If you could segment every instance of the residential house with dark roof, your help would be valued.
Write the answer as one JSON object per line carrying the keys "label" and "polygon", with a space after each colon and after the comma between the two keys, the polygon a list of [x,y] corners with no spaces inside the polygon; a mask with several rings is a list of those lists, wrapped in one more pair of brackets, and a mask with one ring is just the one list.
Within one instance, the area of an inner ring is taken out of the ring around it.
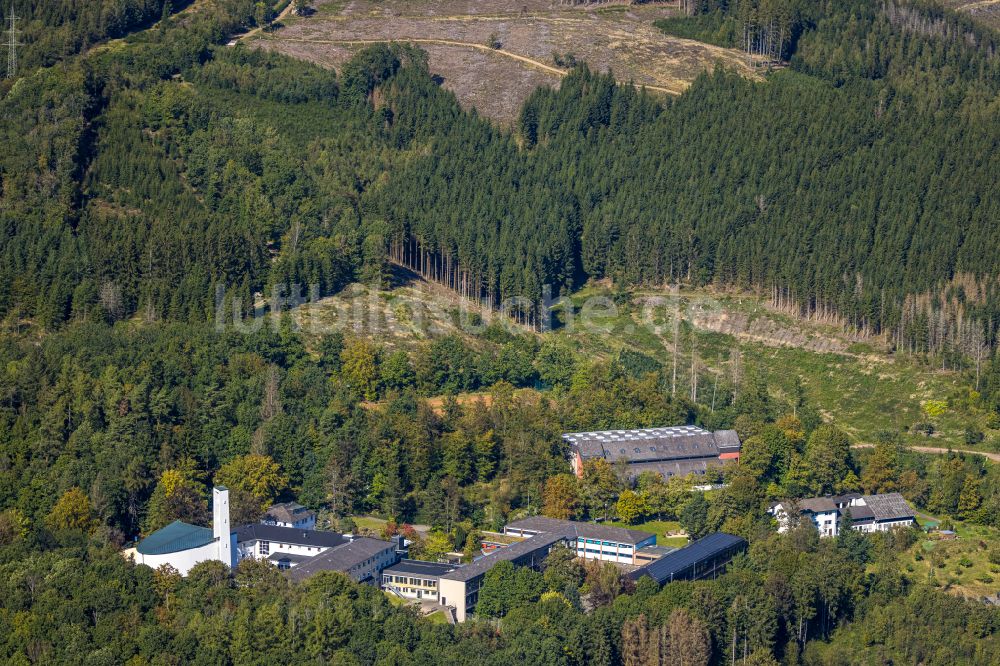
{"label": "residential house with dark roof", "polygon": [[287,503],[275,504],[267,509],[260,521],[262,524],[309,530],[315,529],[316,523],[316,513],[309,509],[295,502],[285,502]]}
{"label": "residential house with dark roof", "polygon": [[808,517],[816,527],[822,537],[835,537],[839,534],[841,518],[849,516],[852,529],[868,533],[882,531],[888,531],[898,527],[910,526],[915,523],[914,511],[899,493],[892,493],[873,495],[864,495],[857,493],[848,493],[841,495],[809,498],[797,500],[788,500],[774,504],[769,511],[777,519],[779,532],[786,532],[790,527],[789,513],[794,510],[800,515]]}
{"label": "residential house with dark roof", "polygon": [[625,564],[637,564],[637,554],[640,550],[656,545],[656,535],[651,533],[602,524],[562,520],[541,516],[533,516],[507,524],[504,529],[504,535],[527,537],[543,534],[567,534],[567,543],[576,553],[578,557]]}
{"label": "residential house with dark roof", "polygon": [[666,478],[691,474],[704,474],[710,466],[721,466],[726,460],[738,460],[742,445],[736,432],[731,430],[711,432],[698,427],[686,425],[656,428],[568,433],[562,436],[569,446],[571,467],[578,477],[582,477],[585,463],[599,458],[609,462],[625,464],[630,475],[634,477],[651,470]]}

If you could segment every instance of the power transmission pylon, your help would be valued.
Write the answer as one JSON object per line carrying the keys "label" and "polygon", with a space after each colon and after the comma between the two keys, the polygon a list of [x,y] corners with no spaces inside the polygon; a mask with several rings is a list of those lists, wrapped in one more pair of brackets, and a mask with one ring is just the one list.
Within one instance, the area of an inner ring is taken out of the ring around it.
{"label": "power transmission pylon", "polygon": [[11,5],[8,20],[9,26],[7,32],[8,59],[7,70],[7,78],[15,78],[17,69],[17,47],[21,45],[17,41],[17,34],[19,31],[16,26],[16,22],[19,20],[14,13],[13,5]]}

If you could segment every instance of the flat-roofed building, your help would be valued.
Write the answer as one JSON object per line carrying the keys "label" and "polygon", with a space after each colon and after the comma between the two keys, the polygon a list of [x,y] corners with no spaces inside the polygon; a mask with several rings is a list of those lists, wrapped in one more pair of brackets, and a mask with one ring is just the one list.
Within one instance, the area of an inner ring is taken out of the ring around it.
{"label": "flat-roofed building", "polygon": [[514,566],[540,569],[545,558],[553,548],[571,538],[569,534],[547,533],[534,536],[495,551],[468,564],[439,577],[439,603],[454,609],[456,621],[463,622],[474,609],[485,574],[499,562],[510,561]]}
{"label": "flat-roofed building", "polygon": [[625,564],[637,564],[636,553],[642,549],[656,545],[656,535],[648,532],[601,524],[555,519],[542,516],[534,516],[509,523],[504,529],[504,535],[528,537],[541,534],[566,534],[569,547],[575,551],[578,557]]}
{"label": "flat-roofed building", "polygon": [[623,462],[633,478],[648,470],[667,478],[692,474],[704,474],[710,466],[721,466],[726,460],[738,460],[742,444],[734,430],[710,432],[696,426],[686,425],[656,428],[568,433],[562,436],[569,446],[571,467],[578,477],[582,477],[585,463],[597,459],[603,459],[613,463]]}
{"label": "flat-roofed building", "polygon": [[638,567],[657,560],[677,550],[679,548],[663,546],[648,546],[640,549],[636,552],[635,563]]}
{"label": "flat-roofed building", "polygon": [[458,565],[405,559],[383,570],[381,580],[382,588],[404,598],[437,602],[439,598],[439,584],[441,576],[456,570]]}

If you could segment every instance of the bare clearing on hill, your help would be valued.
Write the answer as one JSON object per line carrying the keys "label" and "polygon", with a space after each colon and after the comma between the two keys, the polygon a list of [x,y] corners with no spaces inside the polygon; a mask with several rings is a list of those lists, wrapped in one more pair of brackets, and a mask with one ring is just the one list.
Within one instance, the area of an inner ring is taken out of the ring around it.
{"label": "bare clearing on hill", "polygon": [[609,4],[566,6],[544,0],[445,0],[441,2],[408,2],[404,0],[353,0],[349,2],[319,0],[316,14],[308,18],[288,17],[272,35],[254,35],[250,43],[330,67],[339,67],[356,51],[371,43],[394,41],[417,43],[428,52],[431,70],[467,109],[474,107],[482,114],[507,125],[513,123],[525,98],[540,85],[556,85],[567,70],[567,54],[598,71],[612,71],[620,81],[632,81],[656,94],[680,94],[699,73],[719,65],[746,70],[740,52],[662,34],[653,24],[654,20],[677,13],[674,5],[658,4],[638,6]]}
{"label": "bare clearing on hill", "polygon": [[438,284],[426,281],[405,269],[394,266],[388,289],[375,289],[360,283],[349,285],[337,295],[301,305],[290,311],[304,335],[308,347],[315,348],[318,339],[335,331],[368,339],[389,349],[421,350],[425,342],[441,336],[459,334],[471,348],[483,347],[483,342],[475,336],[493,322],[499,322],[521,332],[527,331],[512,321],[473,302]]}
{"label": "bare clearing on hill", "polygon": [[1000,30],[1000,0],[943,0],[944,5],[967,15],[984,25]]}

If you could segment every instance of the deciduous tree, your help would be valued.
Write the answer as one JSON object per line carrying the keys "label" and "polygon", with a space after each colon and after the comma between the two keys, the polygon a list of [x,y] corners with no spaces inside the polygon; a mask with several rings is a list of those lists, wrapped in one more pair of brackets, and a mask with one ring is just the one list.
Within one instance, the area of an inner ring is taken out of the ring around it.
{"label": "deciduous tree", "polygon": [[61,496],[47,517],[46,522],[51,529],[58,530],[78,530],[89,533],[95,529],[97,524],[93,509],[87,496],[79,487],[72,487]]}
{"label": "deciduous tree", "polygon": [[576,517],[579,500],[579,492],[577,478],[571,474],[558,474],[548,478],[545,484],[543,495],[542,515],[554,518],[568,520]]}

